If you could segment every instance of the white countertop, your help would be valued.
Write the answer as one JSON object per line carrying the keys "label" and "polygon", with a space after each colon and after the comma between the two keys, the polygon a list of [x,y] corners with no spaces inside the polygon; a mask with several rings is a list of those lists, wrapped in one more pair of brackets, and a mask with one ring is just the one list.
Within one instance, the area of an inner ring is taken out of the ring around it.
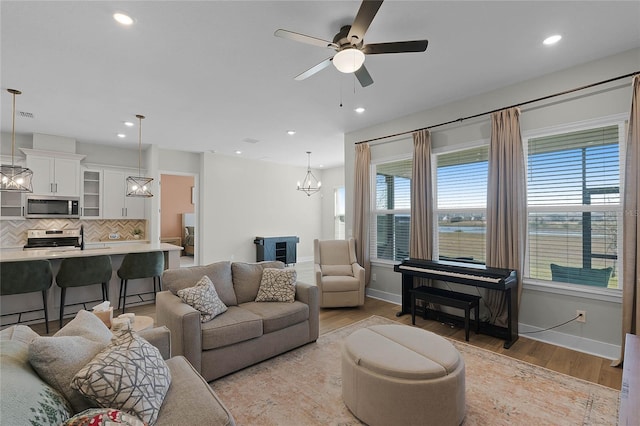
{"label": "white countertop", "polygon": [[52,249],[36,250],[6,249],[0,250],[0,261],[20,261],[50,259],[60,259],[74,257],[80,257],[104,255],[121,255],[129,253],[134,253],[158,251],[177,251],[183,249],[175,245],[164,243],[154,243],[132,242],[127,244],[122,244],[110,245],[107,243],[97,243],[88,244],[84,250],[70,250]]}

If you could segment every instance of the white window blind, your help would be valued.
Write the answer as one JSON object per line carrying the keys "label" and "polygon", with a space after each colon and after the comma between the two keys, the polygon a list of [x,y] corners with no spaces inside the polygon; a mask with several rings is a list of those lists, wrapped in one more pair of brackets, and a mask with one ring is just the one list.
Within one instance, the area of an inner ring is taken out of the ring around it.
{"label": "white window blind", "polygon": [[412,159],[375,164],[375,184],[372,190],[373,204],[371,226],[371,259],[394,261],[400,261],[408,257],[409,251],[410,203],[411,179]]}
{"label": "white window blind", "polygon": [[529,277],[545,280],[614,288],[618,288],[618,240],[621,208],[620,197],[620,158],[618,125],[602,127],[529,139],[527,144],[528,214],[528,255]]}
{"label": "white window blind", "polygon": [[448,152],[437,155],[437,206],[438,242],[438,255],[440,260],[458,260],[481,263],[485,263],[486,219],[486,209],[488,158],[488,145],[452,152]]}

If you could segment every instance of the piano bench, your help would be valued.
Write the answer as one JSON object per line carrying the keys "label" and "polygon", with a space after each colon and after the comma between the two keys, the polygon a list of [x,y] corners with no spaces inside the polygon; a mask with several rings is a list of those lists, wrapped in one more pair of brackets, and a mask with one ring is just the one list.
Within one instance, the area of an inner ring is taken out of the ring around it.
{"label": "piano bench", "polygon": [[[415,325],[415,320],[416,300],[421,300],[427,303],[438,304],[456,308],[463,309],[465,313],[464,323],[465,327],[465,340],[469,342],[470,311],[475,308],[476,335],[479,331],[479,306],[480,296],[473,295],[434,287],[425,286],[421,286],[411,290],[411,306],[412,324]],[[425,304],[425,315],[427,308]]]}

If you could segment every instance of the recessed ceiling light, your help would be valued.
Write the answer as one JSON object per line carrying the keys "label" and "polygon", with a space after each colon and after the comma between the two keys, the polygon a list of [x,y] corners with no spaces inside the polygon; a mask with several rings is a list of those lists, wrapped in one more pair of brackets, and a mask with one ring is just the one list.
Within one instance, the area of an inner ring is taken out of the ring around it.
{"label": "recessed ceiling light", "polygon": [[129,16],[125,14],[121,13],[113,13],[113,18],[120,24],[128,26],[133,24],[133,19]]}
{"label": "recessed ceiling light", "polygon": [[125,121],[123,124],[128,127],[130,127],[134,126],[134,123],[129,121]]}
{"label": "recessed ceiling light", "polygon": [[117,137],[121,138],[125,138],[126,136],[126,135],[122,133],[119,133],[118,132]]}
{"label": "recessed ceiling light", "polygon": [[360,114],[364,112],[365,112],[365,108],[363,107],[358,107],[354,109],[354,111]]}
{"label": "recessed ceiling light", "polygon": [[296,131],[294,130],[288,130],[287,133],[289,135],[295,135],[296,133]]}
{"label": "recessed ceiling light", "polygon": [[243,153],[241,152],[243,151],[237,150],[236,149],[235,154],[239,155]]}
{"label": "recessed ceiling light", "polygon": [[547,37],[543,42],[543,44],[548,45],[552,45],[558,42],[562,39],[562,36],[560,35],[554,35]]}

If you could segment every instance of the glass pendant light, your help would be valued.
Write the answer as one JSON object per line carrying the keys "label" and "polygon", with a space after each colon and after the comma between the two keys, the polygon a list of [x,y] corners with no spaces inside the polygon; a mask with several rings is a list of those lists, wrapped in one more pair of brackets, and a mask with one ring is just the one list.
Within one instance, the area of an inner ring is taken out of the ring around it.
{"label": "glass pendant light", "polygon": [[33,172],[28,168],[16,166],[14,162],[15,148],[15,114],[16,116],[15,101],[16,95],[20,95],[22,92],[15,89],[7,89],[8,92],[12,94],[13,99],[12,104],[13,111],[12,118],[11,155],[11,165],[0,165],[0,191],[5,192],[20,192],[33,193],[32,180]]}
{"label": "glass pendant light", "polygon": [[126,194],[127,197],[142,197],[146,198],[154,196],[149,190],[153,178],[141,176],[141,122],[145,117],[142,115],[136,115],[139,121],[139,148],[138,171],[138,176],[129,176],[126,180],[127,187]]}

